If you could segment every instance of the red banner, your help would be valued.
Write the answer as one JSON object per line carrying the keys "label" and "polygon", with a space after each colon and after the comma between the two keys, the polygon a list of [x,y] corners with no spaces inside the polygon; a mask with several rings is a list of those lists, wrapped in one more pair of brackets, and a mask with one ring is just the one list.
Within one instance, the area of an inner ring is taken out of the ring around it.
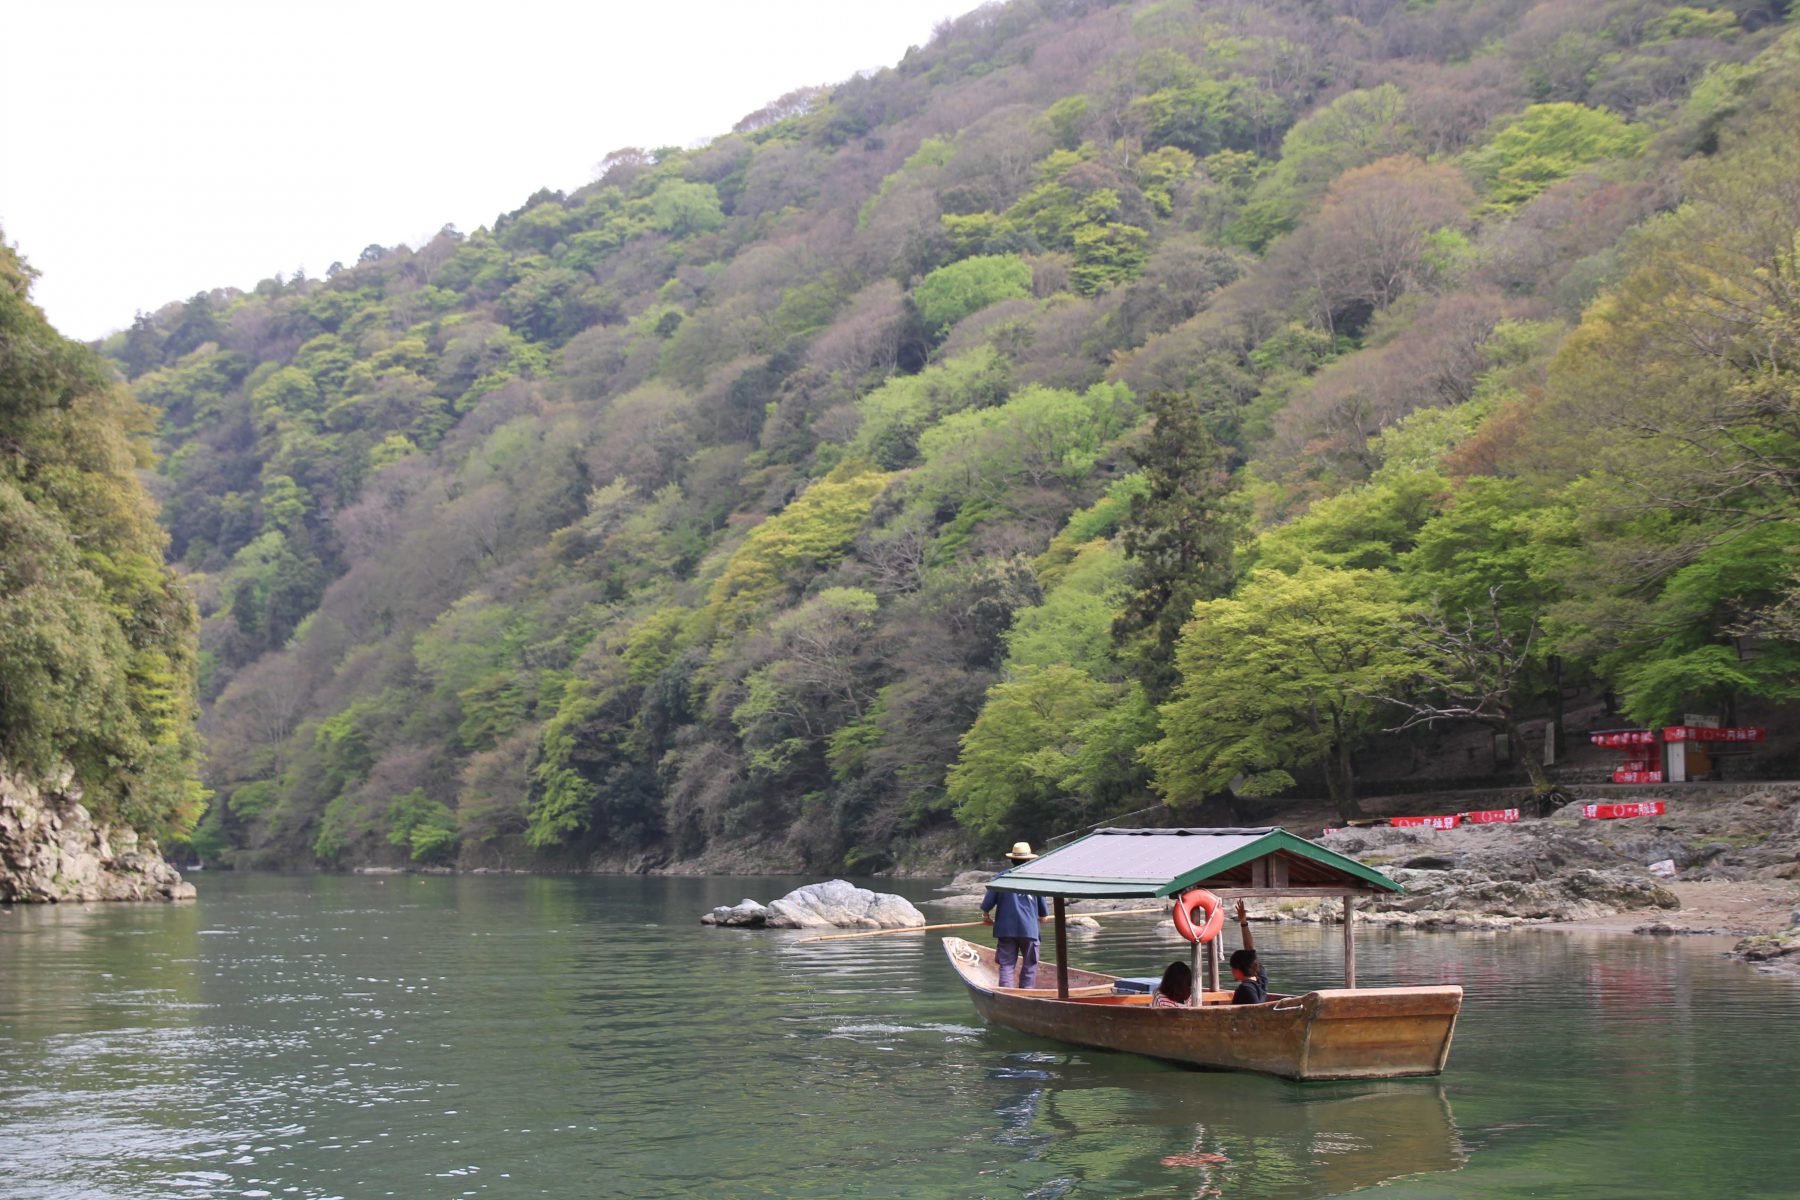
{"label": "red banner", "polygon": [[1586,818],[1601,819],[1613,819],[1665,815],[1665,804],[1661,801],[1647,801],[1645,802],[1602,804],[1583,804],[1582,809],[1582,816]]}
{"label": "red banner", "polygon": [[1520,810],[1516,808],[1459,813],[1462,821],[1473,824],[1506,823],[1520,821]]}
{"label": "red banner", "polygon": [[1657,739],[1655,731],[1647,729],[1636,730],[1611,731],[1595,733],[1590,736],[1591,743],[1598,746],[1616,747],[1654,744]]}
{"label": "red banner", "polygon": [[1755,743],[1765,741],[1767,730],[1762,727],[1734,727],[1718,728],[1687,726],[1669,726],[1662,730],[1663,741],[1674,742]]}
{"label": "red banner", "polygon": [[1616,784],[1659,784],[1664,782],[1664,772],[1659,769],[1650,769],[1645,765],[1636,767],[1630,766],[1615,770],[1612,775],[1612,781]]}
{"label": "red banner", "polygon": [[1390,826],[1401,827],[1425,827],[1435,829],[1451,829],[1456,827],[1461,819],[1459,815],[1392,817],[1387,819]]}

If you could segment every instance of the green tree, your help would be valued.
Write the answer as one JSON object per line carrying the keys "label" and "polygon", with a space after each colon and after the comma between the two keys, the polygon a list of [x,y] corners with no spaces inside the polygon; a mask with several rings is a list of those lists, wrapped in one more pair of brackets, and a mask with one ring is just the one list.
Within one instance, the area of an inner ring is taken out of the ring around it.
{"label": "green tree", "polygon": [[459,840],[454,814],[448,806],[427,796],[422,789],[415,789],[396,798],[390,807],[388,840],[392,844],[406,848],[414,861],[429,863],[442,862],[453,855]]}
{"label": "green tree", "polygon": [[[1512,636],[1523,637],[1534,619],[1563,598],[1559,580],[1571,558],[1580,554],[1581,535],[1576,514],[1566,502],[1543,492],[1541,484],[1519,479],[1476,477],[1465,480],[1438,503],[1410,488],[1423,504],[1411,510],[1426,519],[1396,521],[1386,541],[1396,550],[1412,545],[1401,557],[1342,562],[1337,565],[1401,567],[1410,592],[1416,599],[1433,601],[1449,614],[1487,613],[1492,589],[1499,588],[1505,627]],[[1410,505],[1365,516],[1369,527],[1379,530]],[[1447,483],[1433,472],[1416,477],[1425,488],[1444,489]]]}
{"label": "green tree", "polygon": [[725,220],[717,191],[711,184],[669,178],[658,185],[650,200],[653,228],[679,238],[720,228]]}
{"label": "green tree", "polygon": [[[1078,294],[1093,295],[1138,277],[1148,259],[1148,232],[1140,227],[1095,216],[1077,226],[1073,233],[1074,264],[1070,270],[1070,280]],[[1083,210],[1103,213],[1116,206],[1104,204]]]}
{"label": "green tree", "polygon": [[1791,586],[1793,564],[1800,559],[1800,513],[1790,513],[1788,520],[1764,522],[1730,535],[1714,533],[1709,546],[1663,580],[1648,605],[1605,606],[1630,622],[1621,644],[1601,661],[1618,683],[1627,714],[1644,723],[1669,723],[1696,707],[1729,714],[1741,696],[1782,702],[1800,697],[1800,643],[1778,638],[1757,643],[1754,655],[1743,654],[1734,634],[1745,626],[1747,616],[1774,602],[1784,585]]}
{"label": "green tree", "polygon": [[1209,430],[1205,413],[1187,397],[1160,391],[1146,401],[1151,420],[1147,436],[1131,452],[1145,486],[1132,494],[1120,527],[1120,545],[1129,561],[1124,596],[1113,635],[1127,651],[1154,698],[1166,697],[1175,682],[1174,648],[1181,629],[1192,616],[1195,603],[1225,595],[1234,583],[1234,548],[1241,522],[1229,504],[1229,475],[1223,451]]}
{"label": "green tree", "polygon": [[965,259],[934,270],[919,281],[913,292],[914,303],[926,328],[935,338],[964,317],[1002,300],[1027,296],[1031,294],[1032,274],[1030,266],[1018,257],[1009,255],[984,255]]}
{"label": "green tree", "polygon": [[178,319],[163,346],[165,360],[180,359],[208,343],[217,342],[222,334],[209,296],[203,292],[195,295],[186,302]]}
{"label": "green tree", "polygon": [[778,596],[791,584],[832,563],[849,545],[890,477],[861,463],[847,462],[814,484],[780,512],[754,528],[711,587],[708,608],[723,625],[741,629],[762,605]]}
{"label": "green tree", "polygon": [[1126,562],[1120,551],[1102,539],[1079,546],[1070,562],[1058,573],[1056,586],[1047,591],[1043,604],[1017,612],[1006,635],[1008,669],[1016,672],[1028,667],[1046,667],[1059,664],[1076,667],[1099,679],[1116,680],[1122,675],[1110,634],[1126,574]]}
{"label": "green tree", "polygon": [[1157,91],[1132,101],[1132,113],[1142,124],[1148,145],[1178,147],[1202,158],[1220,150],[1251,151],[1266,131],[1271,138],[1288,119],[1286,106],[1279,97],[1261,88],[1256,81],[1238,75],[1222,79],[1202,79]]}
{"label": "green tree", "polygon": [[[1307,564],[1353,569],[1394,569],[1414,546],[1442,502],[1448,483],[1433,470],[1398,472],[1383,479],[1314,503],[1302,516],[1263,533],[1254,545],[1257,566],[1291,572]],[[1468,524],[1460,521],[1440,527],[1430,562],[1443,564],[1463,546],[1449,539],[1472,531]],[[1478,598],[1461,585],[1456,588],[1458,602],[1480,606]],[[1480,483],[1476,484],[1473,496],[1485,495]]]}
{"label": "green tree", "polygon": [[[951,414],[919,438],[924,461],[910,480],[918,500],[935,506],[957,505],[963,522],[978,522],[991,512],[1058,526],[1069,511],[1074,493],[1092,473],[1113,440],[1128,429],[1138,410],[1131,393],[1124,385],[1100,383],[1082,393],[1036,386],[1020,390],[999,406]],[[951,536],[968,536],[967,524]]]}
{"label": "green tree", "polygon": [[622,685],[617,659],[611,659],[599,678],[570,680],[551,718],[544,723],[538,751],[530,770],[531,790],[524,808],[527,844],[537,848],[609,841],[628,849],[638,848],[663,833],[654,784],[644,779],[633,725],[635,690]]}
{"label": "green tree", "polygon": [[1042,119],[1051,132],[1057,147],[1068,150],[1074,150],[1082,141],[1081,131],[1093,104],[1087,95],[1078,94],[1064,97],[1049,106],[1044,112]]}
{"label": "green tree", "polygon": [[1609,111],[1566,102],[1533,105],[1499,131],[1484,147],[1470,153],[1469,166],[1486,184],[1489,205],[1496,209],[1513,209],[1585,166],[1610,159],[1632,157],[1643,147],[1649,131],[1630,124]]}
{"label": "green tree", "polygon": [[1332,803],[1345,818],[1360,815],[1355,792],[1354,753],[1360,740],[1377,725],[1382,704],[1375,697],[1391,694],[1419,676],[1420,662],[1402,646],[1397,634],[1409,610],[1396,579],[1389,573],[1308,566],[1293,574],[1264,570],[1253,572],[1234,597],[1197,603],[1192,621],[1183,631],[1176,655],[1181,681],[1173,699],[1160,708],[1162,738],[1143,750],[1158,789],[1171,804],[1193,803],[1229,787],[1244,796],[1274,795],[1294,785],[1293,769],[1322,765]]}
{"label": "green tree", "polygon": [[860,427],[849,449],[888,470],[911,466],[917,460],[919,435],[928,427],[947,416],[967,409],[987,407],[1001,402],[1012,387],[1011,361],[989,346],[932,365],[915,375],[894,376],[859,399]]}
{"label": "green tree", "polygon": [[1137,684],[1107,684],[1071,666],[1028,668],[1015,679],[991,687],[979,717],[962,738],[961,753],[948,778],[947,790],[960,822],[989,844],[1020,836],[1047,837],[1123,810],[1129,801],[1144,795],[1145,777],[1135,751],[1154,730],[1155,713]]}

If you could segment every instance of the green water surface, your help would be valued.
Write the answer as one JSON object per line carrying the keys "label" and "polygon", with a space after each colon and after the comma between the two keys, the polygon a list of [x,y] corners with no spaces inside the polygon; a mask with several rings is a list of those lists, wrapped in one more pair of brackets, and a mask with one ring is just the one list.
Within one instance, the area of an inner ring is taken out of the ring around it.
{"label": "green water surface", "polygon": [[[782,894],[793,879],[204,876],[198,903],[175,906],[70,906],[0,910],[0,1199],[274,1197],[1139,1197],[1314,1198],[1378,1187],[1381,1197],[1800,1197],[1800,985],[1723,960],[1719,940],[1523,932],[1461,935],[1365,930],[1357,966],[1364,985],[1460,982],[1468,994],[1448,1072],[1439,1080],[1310,1085],[1193,1071],[984,1028],[931,934],[798,945],[797,934],[706,929],[695,918],[713,904]],[[1330,985],[1339,969],[1338,930],[1266,925],[1257,934],[1278,991]],[[1119,973],[1150,974],[1185,950],[1139,917],[1071,943],[1074,963]],[[923,900],[936,881],[879,884]]]}

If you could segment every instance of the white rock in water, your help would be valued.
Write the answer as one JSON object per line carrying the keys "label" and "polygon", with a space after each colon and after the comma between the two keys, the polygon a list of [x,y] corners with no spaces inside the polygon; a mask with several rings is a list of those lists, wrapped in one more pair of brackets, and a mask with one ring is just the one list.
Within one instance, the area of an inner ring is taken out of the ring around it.
{"label": "white rock in water", "polygon": [[701,923],[709,925],[761,928],[768,924],[769,908],[752,899],[746,898],[734,906],[719,906],[701,917]]}
{"label": "white rock in water", "polygon": [[928,924],[926,916],[903,897],[856,887],[843,880],[834,880],[802,886],[768,905],[767,926],[777,928],[849,927],[872,928],[896,928]]}

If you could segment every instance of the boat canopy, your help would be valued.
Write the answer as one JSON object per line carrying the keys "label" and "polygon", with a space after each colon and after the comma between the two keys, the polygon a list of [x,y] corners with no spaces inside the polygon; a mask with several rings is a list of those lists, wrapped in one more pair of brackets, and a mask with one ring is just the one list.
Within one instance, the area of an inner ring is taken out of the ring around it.
{"label": "boat canopy", "polygon": [[1201,886],[1224,894],[1353,895],[1403,891],[1400,885],[1380,872],[1278,827],[1256,828],[1105,828],[996,876],[989,885],[993,890],[1078,898],[1164,898]]}

